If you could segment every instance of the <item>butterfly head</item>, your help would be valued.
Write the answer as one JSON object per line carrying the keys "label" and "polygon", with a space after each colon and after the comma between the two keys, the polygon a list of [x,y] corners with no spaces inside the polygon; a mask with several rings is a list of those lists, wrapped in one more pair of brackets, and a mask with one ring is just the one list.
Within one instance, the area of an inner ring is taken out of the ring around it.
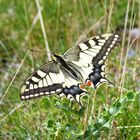
{"label": "butterfly head", "polygon": [[63,57],[59,55],[52,53],[52,59],[56,62],[58,62],[62,64],[63,65],[67,64],[66,63]]}
{"label": "butterfly head", "polygon": [[52,53],[51,57],[52,61],[53,59],[56,63],[57,59],[58,58],[56,58],[54,53]]}

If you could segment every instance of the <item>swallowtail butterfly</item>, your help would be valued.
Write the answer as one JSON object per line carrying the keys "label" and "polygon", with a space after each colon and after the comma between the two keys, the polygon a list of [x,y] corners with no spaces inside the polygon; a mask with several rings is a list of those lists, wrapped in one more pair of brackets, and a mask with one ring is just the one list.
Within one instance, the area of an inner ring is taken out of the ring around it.
{"label": "swallowtail butterfly", "polygon": [[28,100],[42,96],[53,95],[57,95],[61,97],[65,95],[69,100],[75,100],[81,105],[80,97],[84,95],[88,94],[84,88],[86,86],[91,86],[95,89],[97,88],[103,83],[109,82],[109,81],[106,77],[106,73],[105,71],[106,67],[105,62],[108,56],[112,49],[118,45],[120,41],[120,38],[118,34],[112,33],[108,33],[110,34],[103,34],[99,36],[95,36],[88,39],[88,40],[84,41],[73,47],[61,55],[53,54],[52,61],[50,61],[43,65],[30,75],[24,83],[21,91],[21,95],[20,96],[21,100]]}

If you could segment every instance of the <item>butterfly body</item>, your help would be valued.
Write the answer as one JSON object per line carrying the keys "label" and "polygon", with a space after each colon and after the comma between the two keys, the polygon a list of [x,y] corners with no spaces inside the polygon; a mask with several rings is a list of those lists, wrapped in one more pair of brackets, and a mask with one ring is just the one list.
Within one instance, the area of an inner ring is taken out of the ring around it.
{"label": "butterfly body", "polygon": [[22,100],[27,100],[39,97],[40,96],[54,95],[58,95],[61,97],[65,95],[69,100],[76,100],[81,106],[80,97],[87,94],[86,90],[82,87],[86,86],[90,86],[94,88],[95,89],[101,85],[103,83],[109,82],[106,77],[106,73],[105,71],[106,67],[105,62],[107,58],[107,57],[113,48],[117,46],[120,40],[118,34],[114,34],[110,33],[112,34],[104,34],[100,36],[96,36],[78,44],[67,51],[62,55],[53,54],[53,60],[49,62],[42,66],[27,78],[23,85],[21,93],[21,96],[20,96]]}
{"label": "butterfly body", "polygon": [[60,67],[64,67],[60,69],[64,70],[62,71],[64,72],[65,70],[65,73],[70,74],[68,75],[75,79],[78,80],[84,79],[82,77],[82,76],[78,70],[78,69],[71,65],[67,62],[65,61],[67,60],[63,60],[65,59],[61,56],[54,54],[53,54],[55,58],[56,56],[56,60],[59,64],[60,62]]}

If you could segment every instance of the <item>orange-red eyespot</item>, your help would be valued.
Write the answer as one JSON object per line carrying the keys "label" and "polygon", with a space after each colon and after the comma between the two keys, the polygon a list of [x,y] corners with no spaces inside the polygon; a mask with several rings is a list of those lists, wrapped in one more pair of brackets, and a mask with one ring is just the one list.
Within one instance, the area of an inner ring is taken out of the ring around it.
{"label": "orange-red eyespot", "polygon": [[80,89],[85,89],[85,86],[86,85],[82,84],[78,87],[80,87]]}
{"label": "orange-red eyespot", "polygon": [[91,86],[93,84],[89,79],[86,83],[86,86]]}

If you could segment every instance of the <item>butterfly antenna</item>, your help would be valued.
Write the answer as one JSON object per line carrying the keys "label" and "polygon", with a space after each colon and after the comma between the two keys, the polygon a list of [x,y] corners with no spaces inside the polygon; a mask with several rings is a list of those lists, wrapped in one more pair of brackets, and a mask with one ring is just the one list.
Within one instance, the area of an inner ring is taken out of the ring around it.
{"label": "butterfly antenna", "polygon": [[50,52],[46,52],[45,50],[45,52],[33,49],[30,49],[31,52],[43,53],[47,53],[48,55],[48,53],[51,54],[52,57],[54,53]]}
{"label": "butterfly antenna", "polygon": [[116,85],[107,79],[108,82],[110,86],[114,86],[112,87],[116,88]]}

